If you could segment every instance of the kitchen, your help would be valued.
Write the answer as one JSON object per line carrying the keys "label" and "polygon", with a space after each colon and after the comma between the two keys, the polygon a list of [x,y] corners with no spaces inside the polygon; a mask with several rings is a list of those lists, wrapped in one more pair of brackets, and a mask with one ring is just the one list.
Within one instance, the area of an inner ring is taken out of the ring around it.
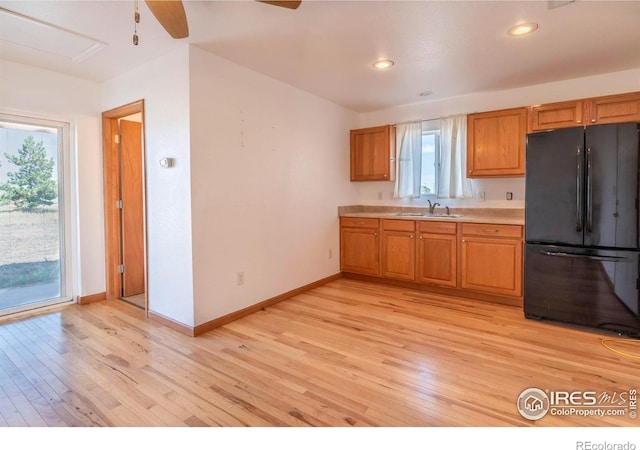
{"label": "kitchen", "polygon": [[[491,300],[524,307],[526,317],[597,327],[637,337],[640,332],[638,317],[638,236],[638,124],[640,120],[640,92],[630,93],[466,115],[466,177],[473,178],[527,176],[526,225],[527,258],[524,258],[525,210],[495,208],[488,210],[462,208],[435,215],[435,203],[427,199],[429,208],[365,207],[341,208],[341,268],[347,275],[371,281],[405,282],[401,285],[459,295],[480,299],[482,294],[494,295]],[[412,138],[396,138],[395,126],[351,130],[351,181],[396,181],[395,197],[411,197],[397,193],[403,174],[403,148]],[[604,300],[607,289],[597,284],[612,285],[610,299]],[[579,253],[583,233],[587,252]],[[605,281],[591,281],[606,270]],[[589,252],[589,246],[614,252]],[[595,262],[581,265],[569,258]],[[586,144],[581,140],[585,129],[588,137]],[[566,267],[558,263],[567,258]],[[551,136],[561,137],[557,143]],[[568,141],[565,135],[576,136]]]}
{"label": "kitchen", "polygon": [[[349,182],[349,130],[473,112],[483,112],[638,91],[638,65],[601,73],[478,92],[358,113],[264,76],[197,47],[179,48],[103,83],[78,79],[13,62],[3,62],[2,104],[9,109],[70,117],[78,126],[78,154],[79,252],[82,265],[77,295],[88,296],[104,291],[104,273],[101,200],[102,196],[99,112],[144,97],[146,104],[147,156],[151,163],[148,175],[149,258],[149,310],[189,330],[268,299],[338,274],[339,230],[337,207],[353,205],[408,206],[393,199],[391,182]],[[442,200],[440,208],[524,209],[525,180],[521,177],[474,180],[474,192],[486,192],[485,200]],[[156,161],[163,157],[175,158],[176,166],[160,170]],[[82,93],[61,100],[55,92]],[[36,80],[46,89],[35,91],[28,82]],[[245,284],[237,286],[237,272],[244,272]],[[506,192],[512,192],[514,200],[506,200]],[[425,201],[413,207],[426,208]]]}

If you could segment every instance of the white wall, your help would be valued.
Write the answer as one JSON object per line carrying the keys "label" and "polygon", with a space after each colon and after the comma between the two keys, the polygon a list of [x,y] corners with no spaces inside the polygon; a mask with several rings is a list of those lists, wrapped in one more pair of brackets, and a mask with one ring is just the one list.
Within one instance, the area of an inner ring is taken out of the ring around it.
{"label": "white wall", "polygon": [[[410,121],[438,118],[454,114],[487,111],[545,103],[607,95],[640,90],[640,69],[626,71],[501,91],[484,92],[442,100],[436,100],[397,107],[359,115],[359,127],[366,127]],[[486,201],[481,203],[476,200],[438,200],[439,203],[458,207],[509,208],[524,208],[524,178],[499,178],[495,179],[472,179],[475,194],[481,191],[486,192]],[[393,182],[365,182],[357,184],[360,204],[423,206],[427,201],[423,199],[413,201],[392,199]],[[513,192],[513,201],[505,201],[505,192]],[[378,198],[381,192],[383,199]]]}
{"label": "white wall", "polygon": [[[193,326],[193,297],[190,180],[189,113],[189,51],[187,45],[179,49],[109,81],[104,84],[102,110],[108,110],[141,99],[145,101],[146,202],[147,213],[148,277],[148,297],[150,310],[189,326]],[[162,157],[174,157],[175,167],[163,169],[159,167],[158,160]]]}
{"label": "white wall", "polygon": [[[337,206],[356,203],[355,187],[349,181],[349,129],[355,126],[357,117],[354,113],[329,102],[196,48],[192,46],[190,59],[191,139],[191,176],[195,314],[197,325],[339,272],[339,234]],[[237,286],[237,272],[244,272],[245,285]]]}
{"label": "white wall", "polygon": [[4,112],[67,122],[71,123],[72,191],[73,228],[75,237],[73,247],[74,296],[85,296],[105,291],[105,273],[102,180],[102,158],[100,128],[100,84],[8,61],[0,60],[0,109]]}

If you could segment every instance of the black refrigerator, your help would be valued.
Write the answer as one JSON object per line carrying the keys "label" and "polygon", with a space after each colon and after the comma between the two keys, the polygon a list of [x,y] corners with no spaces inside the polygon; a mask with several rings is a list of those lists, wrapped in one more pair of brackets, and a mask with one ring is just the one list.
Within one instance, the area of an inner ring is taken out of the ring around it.
{"label": "black refrigerator", "polygon": [[532,133],[527,136],[525,191],[525,226],[524,313],[528,319],[543,319],[610,331],[640,338],[639,297],[639,169],[639,123],[624,123],[587,126]]}

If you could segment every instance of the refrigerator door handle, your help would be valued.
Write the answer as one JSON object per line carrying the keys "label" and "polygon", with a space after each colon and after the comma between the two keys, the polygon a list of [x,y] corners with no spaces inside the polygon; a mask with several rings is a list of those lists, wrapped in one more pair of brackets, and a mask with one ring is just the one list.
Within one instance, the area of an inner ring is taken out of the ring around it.
{"label": "refrigerator door handle", "polygon": [[605,256],[589,255],[579,254],[564,252],[558,252],[541,250],[540,253],[546,256],[558,257],[575,258],[581,258],[598,261],[615,262],[620,262],[629,260],[630,259],[625,257],[609,256]]}
{"label": "refrigerator door handle", "polygon": [[583,174],[582,165],[582,149],[578,146],[576,149],[576,231],[581,232],[583,228],[583,220],[582,222],[583,215],[582,204],[583,206],[582,195],[582,178]]}
{"label": "refrigerator door handle", "polygon": [[587,160],[587,175],[586,173],[587,181],[587,205],[586,232],[592,232],[592,223],[593,225],[592,216],[592,199],[593,195],[592,164],[591,148],[587,148],[586,152]]}

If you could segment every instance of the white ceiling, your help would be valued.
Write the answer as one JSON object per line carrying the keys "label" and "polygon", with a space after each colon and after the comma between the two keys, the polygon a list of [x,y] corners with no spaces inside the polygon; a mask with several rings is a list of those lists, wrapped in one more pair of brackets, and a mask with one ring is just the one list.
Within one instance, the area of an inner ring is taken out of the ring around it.
{"label": "white ceiling", "polygon": [[[142,19],[138,27],[140,45],[132,45],[134,1],[0,1],[0,6],[92,39],[98,43],[89,53],[77,58],[51,53],[52,36],[44,32],[43,51],[8,43],[20,40],[0,30],[0,58],[37,66],[98,81],[106,80],[177,47],[188,43],[359,112],[428,100],[417,94],[431,90],[430,100],[481,91],[505,89],[640,67],[640,1],[577,1],[552,9],[547,1],[350,1],[304,0],[296,11],[251,1],[184,1],[191,34],[186,40],[174,40],[160,26],[141,0],[139,6]],[[527,36],[511,37],[507,35],[508,28],[522,22],[539,23],[537,32]],[[393,59],[396,65],[388,71],[378,72],[371,69],[371,62],[383,58]]]}

